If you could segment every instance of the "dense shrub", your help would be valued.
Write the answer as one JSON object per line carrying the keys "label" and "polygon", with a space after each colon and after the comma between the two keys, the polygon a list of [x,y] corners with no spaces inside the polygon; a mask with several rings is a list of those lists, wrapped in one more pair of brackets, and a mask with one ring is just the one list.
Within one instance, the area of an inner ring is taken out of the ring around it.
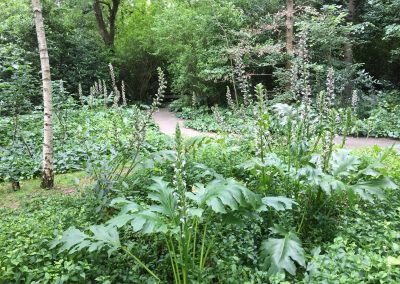
{"label": "dense shrub", "polygon": [[366,118],[362,118],[356,121],[353,130],[353,134],[356,135],[368,136],[377,137],[383,137],[400,138],[400,92],[396,91],[394,91],[387,93],[380,93],[373,104],[373,107],[370,107],[370,111],[366,114],[365,113]]}

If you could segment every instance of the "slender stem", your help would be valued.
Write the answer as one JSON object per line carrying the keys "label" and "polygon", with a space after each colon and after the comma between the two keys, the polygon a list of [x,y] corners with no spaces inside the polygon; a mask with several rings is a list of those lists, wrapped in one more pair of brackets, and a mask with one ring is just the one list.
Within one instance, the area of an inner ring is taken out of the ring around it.
{"label": "slender stem", "polygon": [[176,273],[177,277],[175,279],[175,283],[181,283],[180,277],[179,262],[177,258],[176,253],[175,247],[171,238],[167,238],[169,239],[171,249],[172,249],[174,261]]}
{"label": "slender stem", "polygon": [[300,126],[298,131],[296,139],[297,139],[296,143],[296,147],[295,164],[296,170],[298,170],[300,165],[299,164],[300,161],[299,160],[301,148],[302,137],[304,137],[304,122],[300,122]]}
{"label": "slender stem", "polygon": [[198,218],[196,218],[195,221],[194,232],[193,245],[192,262],[194,262],[196,250],[197,233],[198,225],[199,221],[198,223]]}
{"label": "slender stem", "polygon": [[291,167],[291,145],[292,127],[291,118],[289,115],[288,120],[287,136],[288,146],[288,159],[287,176],[287,180],[289,180],[290,173]]}
{"label": "slender stem", "polygon": [[316,147],[317,147],[320,140],[323,132],[321,131],[318,136],[312,148],[311,153],[314,153],[316,149]]}
{"label": "slender stem", "polygon": [[129,251],[126,247],[122,247],[123,250],[129,255],[133,258],[134,258],[137,263],[141,266],[151,275],[159,282],[160,282],[160,278],[156,276],[154,272],[147,267],[142,261]]}
{"label": "slender stem", "polygon": [[[190,253],[189,250],[190,252],[190,247],[192,235],[192,230],[188,229],[189,230],[186,230],[188,234],[188,237],[185,244],[185,264],[188,265],[187,259],[188,261]],[[191,262],[190,264],[192,264]]]}
{"label": "slender stem", "polygon": [[214,235],[210,242],[209,246],[207,248],[205,255],[203,259],[202,267],[200,268],[203,268],[205,264],[207,258],[210,250],[213,246],[215,242],[215,239],[216,235]]}
{"label": "slender stem", "polygon": [[340,148],[341,147],[342,149],[345,145],[345,144],[349,130],[351,124],[352,118],[351,110],[349,109],[347,109],[346,116],[346,123],[341,144]]}
{"label": "slender stem", "polygon": [[208,223],[208,219],[207,222],[205,224],[203,232],[202,241],[200,257],[200,261],[199,265],[201,271],[203,267],[202,268],[204,254],[205,240],[207,229]]}
{"label": "slender stem", "polygon": [[169,243],[169,239],[167,236],[166,241],[167,247],[170,259],[170,261],[173,271],[175,282],[177,278],[178,280],[179,275],[177,273],[175,266],[175,264],[173,256],[173,252],[171,247]]}
{"label": "slender stem", "polygon": [[301,219],[301,221],[298,228],[297,233],[298,234],[300,233],[302,228],[305,217],[305,215],[307,211],[306,209],[305,209]]}

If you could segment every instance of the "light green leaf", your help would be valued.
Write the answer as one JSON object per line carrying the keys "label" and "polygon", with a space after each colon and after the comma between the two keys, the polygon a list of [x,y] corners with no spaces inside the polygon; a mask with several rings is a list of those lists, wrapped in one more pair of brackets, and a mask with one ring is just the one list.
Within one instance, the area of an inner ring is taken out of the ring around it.
{"label": "light green leaf", "polygon": [[119,247],[120,245],[119,234],[115,226],[94,225],[94,226],[89,227],[89,229],[93,234],[93,239],[103,242],[104,244],[108,244],[115,247]]}
{"label": "light green leaf", "polygon": [[263,204],[269,207],[271,207],[278,211],[282,211],[290,209],[292,209],[292,205],[297,205],[297,203],[291,199],[283,196],[279,196],[275,197],[269,196],[271,197],[266,197],[262,198],[262,200]]}
{"label": "light green leaf", "polygon": [[188,211],[189,216],[191,216],[196,217],[194,216],[201,218],[204,211],[203,209],[199,208],[189,208]]}
{"label": "light green leaf", "polygon": [[340,149],[338,150],[332,154],[332,157],[330,161],[330,165],[332,169],[332,175],[336,177],[341,176],[348,176],[354,171],[358,168],[357,167],[361,162],[359,158],[350,154],[350,151],[345,149]]}
{"label": "light green leaf", "polygon": [[122,213],[114,217],[108,221],[107,222],[108,225],[117,227],[118,228],[122,227],[123,226],[134,218],[134,216],[130,214],[126,214]]}
{"label": "light green leaf", "polygon": [[396,257],[390,256],[387,258],[387,262],[389,266],[400,266],[400,257],[394,258]]}
{"label": "light green leaf", "polygon": [[152,179],[156,182],[149,188],[151,191],[148,196],[148,198],[161,204],[158,205],[154,205],[149,208],[153,211],[158,212],[173,219],[177,217],[177,203],[176,199],[173,194],[175,189],[169,187],[169,183],[164,181],[162,177],[156,177]]}
{"label": "light green leaf", "polygon": [[282,238],[270,238],[262,243],[262,248],[261,255],[264,259],[264,266],[270,274],[274,274],[286,271],[294,276],[296,273],[296,267],[295,262],[301,266],[305,267],[305,261],[304,250],[302,246],[301,242],[295,234],[291,232],[287,232],[280,227],[276,226],[271,230],[275,233],[278,233],[284,237]]}
{"label": "light green leaf", "polygon": [[210,182],[205,188],[202,184],[197,184],[193,187],[193,191],[186,193],[186,196],[197,204],[197,206],[204,209],[208,207],[216,213],[226,213],[228,209],[234,211],[241,209],[256,209],[262,205],[261,198],[260,196],[254,193],[239,183],[232,179],[224,180],[217,179]]}
{"label": "light green leaf", "polygon": [[359,195],[362,199],[367,200],[373,203],[373,198],[376,197],[380,199],[384,199],[384,195],[383,190],[386,189],[396,189],[397,185],[390,179],[386,177],[382,177],[384,178],[377,179],[377,180],[365,181],[360,182],[354,185],[351,185],[350,188],[352,190]]}
{"label": "light green leaf", "polygon": [[50,248],[53,248],[60,244],[63,244],[59,251],[63,251],[67,250],[68,251],[75,246],[80,243],[84,241],[84,240],[89,237],[84,233],[74,227],[71,227],[63,233],[62,237],[59,239],[53,240],[50,244]]}

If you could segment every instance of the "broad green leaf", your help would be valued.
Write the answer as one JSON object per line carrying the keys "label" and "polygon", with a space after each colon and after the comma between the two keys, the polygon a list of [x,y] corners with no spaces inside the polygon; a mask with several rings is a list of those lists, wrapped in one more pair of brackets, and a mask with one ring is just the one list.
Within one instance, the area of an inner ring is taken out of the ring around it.
{"label": "broad green leaf", "polygon": [[[141,210],[142,208],[141,206],[134,202],[121,197],[120,197],[113,199],[110,204],[110,206],[121,207],[121,213],[124,214],[129,212],[133,212]],[[122,208],[121,206],[122,204]],[[117,205],[119,206],[116,206]]]}
{"label": "broad green leaf", "polygon": [[270,274],[274,274],[286,271],[292,275],[296,275],[296,267],[295,262],[299,265],[305,267],[305,257],[301,242],[297,236],[293,233],[284,231],[282,228],[275,226],[272,230],[273,232],[283,236],[283,238],[270,238],[262,243],[262,248],[261,255],[264,260],[264,267]]}
{"label": "broad green leaf", "polygon": [[200,184],[196,184],[191,192],[186,193],[187,197],[195,202],[199,207],[204,209],[208,207],[216,213],[226,213],[228,210],[235,211],[241,208],[255,209],[262,205],[260,196],[254,193],[242,185],[232,179],[224,180],[219,180],[217,179],[204,186]]}
{"label": "broad green leaf", "polygon": [[108,225],[117,227],[118,228],[122,227],[134,218],[134,216],[130,214],[128,214],[122,213],[112,218],[108,221],[107,222]]}
{"label": "broad green leaf", "polygon": [[263,204],[269,207],[271,207],[278,211],[282,211],[290,209],[292,209],[292,205],[297,205],[297,203],[291,199],[283,196],[271,197],[273,196],[269,197],[266,197],[262,198],[262,200]]}
{"label": "broad green leaf", "polygon": [[322,174],[319,180],[316,181],[319,183],[317,183],[321,188],[327,195],[331,195],[333,191],[334,192],[345,192],[346,190],[346,186],[342,181],[338,180],[334,177],[326,174]]}
{"label": "broad green leaf", "polygon": [[50,245],[51,248],[53,248],[60,244],[63,244],[59,251],[63,251],[67,250],[68,251],[75,246],[83,241],[89,237],[86,234],[79,230],[73,227],[71,227],[63,233],[62,237],[59,239],[53,240]]}
{"label": "broad green leaf", "polygon": [[195,166],[195,168],[201,170],[201,174],[197,175],[200,177],[205,177],[209,176],[214,178],[217,179],[224,179],[223,176],[218,173],[213,169],[205,165],[200,163],[196,163]]}
{"label": "broad green leaf", "polygon": [[134,232],[141,232],[145,234],[150,234],[154,233],[161,232],[175,231],[176,225],[173,224],[159,214],[150,210],[143,210],[143,211],[135,213],[131,223],[132,228]]}
{"label": "broad green leaf", "polygon": [[336,177],[341,176],[348,176],[357,169],[358,166],[361,162],[359,158],[350,154],[350,151],[345,149],[339,149],[339,150],[333,153],[330,162],[330,166],[332,170],[332,175]]}
{"label": "broad green leaf", "polygon": [[204,211],[203,209],[199,208],[189,208],[188,211],[189,216],[191,216],[196,217],[194,216],[201,218]]}
{"label": "broad green leaf", "polygon": [[169,187],[169,183],[164,181],[162,177],[156,177],[152,179],[156,182],[149,188],[151,191],[148,196],[148,198],[161,204],[157,205],[154,205],[149,208],[153,211],[158,212],[173,219],[177,218],[177,201],[173,194],[175,189]]}
{"label": "broad green leaf", "polygon": [[364,181],[363,181],[356,184],[350,186],[350,189],[359,195],[362,199],[367,200],[373,203],[373,198],[376,197],[380,199],[384,199],[384,195],[383,190],[386,189],[396,189],[397,185],[390,179],[386,177],[381,178],[376,180]]}
{"label": "broad green leaf", "polygon": [[88,229],[93,233],[93,239],[103,242],[104,244],[108,244],[115,247],[119,247],[120,245],[119,234],[115,226],[94,225],[96,226],[92,226]]}

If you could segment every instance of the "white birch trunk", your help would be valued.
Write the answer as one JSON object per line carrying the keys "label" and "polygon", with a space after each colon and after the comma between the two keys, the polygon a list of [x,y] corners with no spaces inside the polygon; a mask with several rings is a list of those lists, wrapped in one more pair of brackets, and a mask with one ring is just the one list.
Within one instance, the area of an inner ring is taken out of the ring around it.
{"label": "white birch trunk", "polygon": [[293,36],[294,30],[294,1],[292,0],[287,0],[286,3],[286,52],[290,57],[293,53],[293,40],[294,34]]}
{"label": "white birch trunk", "polygon": [[42,8],[40,0],[32,0],[32,5],[34,16],[39,49],[42,75],[43,95],[44,110],[43,151],[42,186],[44,188],[52,188],[54,185],[53,160],[53,138],[52,115],[52,96],[51,83],[50,66],[47,46],[42,13]]}

